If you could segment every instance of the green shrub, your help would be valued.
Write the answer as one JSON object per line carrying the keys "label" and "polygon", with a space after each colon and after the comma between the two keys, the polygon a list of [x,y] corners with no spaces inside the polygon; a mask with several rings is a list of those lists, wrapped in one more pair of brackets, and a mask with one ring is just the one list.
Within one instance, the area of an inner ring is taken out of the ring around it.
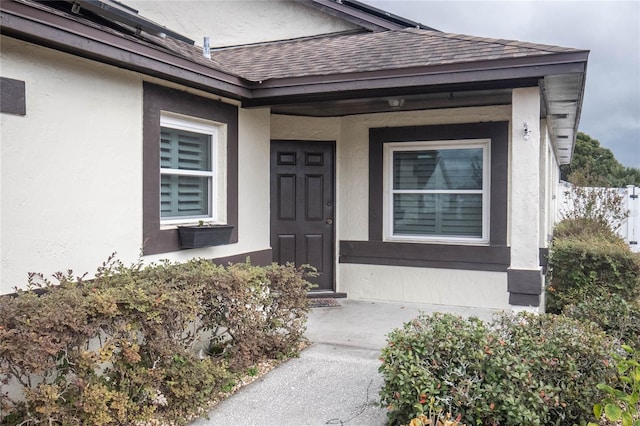
{"label": "green shrub", "polygon": [[621,226],[629,215],[629,210],[626,208],[625,197],[622,192],[614,188],[601,187],[593,187],[586,181],[580,182],[574,181],[571,186],[565,193],[568,208],[561,209],[561,216],[563,220],[576,223],[582,223],[588,226],[584,230],[584,232],[594,231],[593,226],[600,227],[606,227],[611,233],[615,233]]}
{"label": "green shrub", "polygon": [[382,404],[388,407],[390,424],[403,424],[423,411],[427,401],[434,397],[437,408],[450,412],[460,413],[463,421],[469,424],[532,425],[572,425],[592,418],[591,408],[603,395],[595,386],[601,382],[608,383],[612,374],[610,359],[612,341],[592,323],[583,324],[563,316],[501,315],[488,325],[475,318],[464,319],[450,315],[435,314],[420,316],[389,334],[388,346],[383,349],[380,369],[385,381],[380,394]]}
{"label": "green shrub", "polygon": [[607,296],[594,296],[574,305],[568,305],[564,307],[563,313],[568,316],[582,322],[587,321],[591,321],[595,323],[610,336],[636,348],[640,348],[640,302],[636,301],[628,302],[615,293]]}
{"label": "green shrub", "polygon": [[[139,264],[127,267],[116,261],[105,262],[91,281],[75,278],[70,274],[56,274],[56,285],[37,274],[30,276],[30,289],[0,299],[0,421],[9,424],[75,424],[114,425],[148,421],[157,416],[182,424],[188,414],[206,406],[210,400],[231,383],[234,371],[242,371],[265,357],[275,358],[295,352],[305,327],[309,283],[304,280],[305,270],[287,266],[254,267],[247,263],[222,267],[205,260],[194,260],[183,264],[166,263],[144,267]],[[17,383],[22,389],[22,397],[6,393],[2,389],[10,382]],[[223,344],[223,351],[209,354],[210,341]],[[41,282],[46,287],[44,292],[35,292],[35,282]]]}
{"label": "green shrub", "polygon": [[553,234],[554,239],[560,239],[564,238],[585,236],[588,237],[596,235],[607,241],[616,242],[623,241],[621,237],[613,231],[607,223],[600,220],[595,220],[588,218],[577,217],[570,219],[565,219],[561,221],[554,227]]}
{"label": "green shrub", "polygon": [[613,240],[608,235],[596,234],[580,234],[559,238],[554,238],[550,252],[549,267],[550,271],[546,289],[546,312],[560,313],[565,305],[577,304],[594,297],[601,296],[605,297],[611,294],[617,294],[626,301],[634,301],[640,294],[640,262],[637,255],[631,252],[621,239]]}
{"label": "green shrub", "polygon": [[[598,388],[606,392],[606,396],[603,401],[594,406],[594,413],[598,419],[602,419],[600,424],[622,424],[622,426],[640,426],[640,351],[636,350],[628,345],[621,346],[625,352],[624,356],[614,355],[616,368],[617,372],[616,377],[615,388],[604,383],[599,384]],[[597,426],[593,423],[589,423],[589,426]]]}

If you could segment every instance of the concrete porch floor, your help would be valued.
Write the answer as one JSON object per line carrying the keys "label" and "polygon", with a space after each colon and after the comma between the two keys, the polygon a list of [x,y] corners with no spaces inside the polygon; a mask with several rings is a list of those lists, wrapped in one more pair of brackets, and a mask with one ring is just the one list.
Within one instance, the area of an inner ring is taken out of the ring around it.
{"label": "concrete porch floor", "polygon": [[306,337],[313,343],[298,358],[290,360],[244,388],[234,395],[221,403],[209,413],[209,419],[201,419],[191,424],[195,426],[234,425],[269,426],[320,425],[384,425],[386,421],[386,410],[378,406],[378,392],[383,382],[378,372],[380,349],[386,345],[386,335],[395,328],[399,327],[420,313],[447,312],[467,317],[476,316],[482,319],[489,319],[497,311],[459,307],[392,302],[362,301],[339,299],[340,307],[313,308],[309,315]]}

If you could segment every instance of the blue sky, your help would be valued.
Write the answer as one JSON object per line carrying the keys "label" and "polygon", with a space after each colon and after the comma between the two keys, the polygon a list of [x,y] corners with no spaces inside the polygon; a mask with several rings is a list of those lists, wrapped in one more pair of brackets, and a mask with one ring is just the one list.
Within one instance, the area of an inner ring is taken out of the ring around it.
{"label": "blue sky", "polygon": [[517,0],[507,1],[454,0],[442,1],[420,0],[395,0],[391,1],[365,0],[367,4],[446,32],[541,43],[590,50],[585,94],[579,130],[600,141],[601,145],[612,150],[617,160],[626,166],[640,168],[640,0],[626,1],[586,1],[582,0],[544,1]]}

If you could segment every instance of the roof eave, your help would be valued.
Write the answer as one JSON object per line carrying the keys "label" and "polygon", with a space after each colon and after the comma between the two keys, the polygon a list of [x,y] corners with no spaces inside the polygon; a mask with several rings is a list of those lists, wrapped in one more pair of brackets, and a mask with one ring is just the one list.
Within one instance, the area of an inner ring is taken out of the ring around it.
{"label": "roof eave", "polygon": [[393,14],[385,10],[377,8],[363,2],[356,0],[333,0],[338,3],[345,4],[353,8],[364,11],[371,15],[380,17],[384,19],[401,25],[408,28],[418,28],[431,30],[440,32],[436,29],[398,15]]}
{"label": "roof eave", "polygon": [[372,92],[383,90],[408,91],[418,89],[437,90],[438,87],[458,86],[462,88],[493,83],[497,86],[504,87],[506,82],[525,81],[536,82],[547,75],[577,73],[584,73],[586,69],[586,56],[589,52],[572,52],[555,55],[547,55],[530,58],[521,58],[460,64],[418,67],[413,68],[320,76],[276,79],[253,83],[251,99],[245,100],[243,104],[248,107],[265,106],[298,98],[307,100],[312,97],[325,100],[332,99],[342,99],[358,94],[367,95]]}
{"label": "roof eave", "polygon": [[[572,153],[584,92],[588,51],[575,51],[502,59],[407,68],[285,78],[254,82],[196,62],[166,49],[62,13],[53,13],[44,7],[18,1],[1,1],[0,34],[12,37],[82,57],[204,91],[242,101],[244,107],[260,107],[290,103],[350,99],[397,94],[432,93],[453,90],[471,90],[530,86],[541,84],[551,124],[552,141],[558,155],[559,117],[553,115],[553,94],[563,88],[561,79],[566,78],[575,106],[569,112],[574,115],[562,128],[571,128],[570,147]],[[553,88],[558,81],[562,84]]]}
{"label": "roof eave", "polygon": [[558,164],[563,165],[570,164],[574,152],[583,102],[586,79],[586,63],[585,71],[581,73],[547,76],[540,82],[546,114],[547,125],[551,138],[551,142]]}
{"label": "roof eave", "polygon": [[378,10],[373,8],[352,7],[347,4],[351,2],[337,2],[333,0],[296,0],[299,2],[308,6],[319,10],[327,14],[347,21],[373,32],[379,31],[403,29],[410,27],[418,27],[428,29],[432,29],[418,23],[393,15],[381,17],[371,12]]}
{"label": "roof eave", "polygon": [[62,0],[74,5],[78,10],[85,9],[103,17],[123,23],[139,30],[147,32],[150,34],[162,37],[169,36],[190,44],[194,44],[194,41],[157,23],[138,15],[136,11],[122,4],[116,3],[118,7],[114,7],[113,2],[98,0]]}
{"label": "roof eave", "polygon": [[246,81],[236,76],[219,71],[169,53],[158,48],[105,31],[97,27],[88,25],[59,14],[54,14],[33,6],[13,1],[1,1],[0,34],[118,67],[202,90],[235,99],[250,97],[252,92],[246,86]]}

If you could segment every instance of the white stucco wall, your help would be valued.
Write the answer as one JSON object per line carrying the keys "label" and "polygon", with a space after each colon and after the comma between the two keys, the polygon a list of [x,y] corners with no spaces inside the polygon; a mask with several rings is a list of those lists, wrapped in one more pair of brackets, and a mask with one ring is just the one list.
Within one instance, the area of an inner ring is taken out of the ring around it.
{"label": "white stucco wall", "polygon": [[[26,81],[26,117],[0,113],[0,182],[1,186],[0,249],[0,295],[26,285],[28,272],[41,272],[46,275],[71,268],[78,274],[91,273],[113,252],[125,263],[135,262],[139,257],[142,241],[142,161],[143,79],[141,75],[11,39],[3,36],[1,76]],[[225,257],[269,248],[269,109],[239,110],[239,242],[235,244],[145,257],[145,262],[163,259],[184,260],[194,257]]]}
{"label": "white stucco wall", "polygon": [[139,253],[142,228],[141,180],[142,96],[141,79],[138,75],[3,37],[2,42],[2,76],[26,81],[26,116],[0,114],[2,178],[2,231],[0,293],[10,292],[13,286],[23,287],[29,271],[48,273],[71,268],[79,274],[94,270],[110,253],[117,251],[121,259],[134,260]]}
{"label": "white stucco wall", "polygon": [[553,147],[551,143],[550,136],[548,136],[548,148],[549,152],[548,156],[551,164],[549,174],[548,176],[549,180],[547,183],[549,190],[548,196],[550,205],[547,220],[547,231],[548,237],[552,236],[555,226],[559,200],[559,185],[561,174],[560,166]]}
{"label": "white stucco wall", "polygon": [[539,247],[544,248],[548,247],[555,223],[557,194],[559,178],[559,167],[552,144],[551,138],[546,120],[541,120],[540,166],[540,238]]}
{"label": "white stucco wall", "polygon": [[357,28],[354,24],[332,17],[313,8],[290,0],[232,0],[182,0],[178,1],[154,0],[126,0],[126,4],[138,10],[139,14],[194,40],[198,46],[203,44],[203,37],[208,36],[212,47],[229,46],[310,36],[344,31]]}
{"label": "white stucco wall", "polygon": [[[509,169],[510,175],[510,226],[511,268],[523,270],[540,270],[539,261],[540,227],[540,150],[541,129],[540,124],[540,92],[538,87],[513,89],[512,100],[511,146],[510,151],[511,165]],[[525,123],[528,129],[528,135],[524,131]]]}
{"label": "white stucco wall", "polygon": [[[271,139],[336,140],[336,253],[339,249],[337,242],[341,240],[367,240],[369,209],[368,201],[369,181],[369,129],[377,127],[446,124],[511,120],[511,106],[484,107],[357,115],[340,118],[305,118],[273,115],[271,121]],[[479,306],[498,309],[508,309],[507,277],[505,272],[495,272],[353,264],[337,264],[336,278],[338,291],[347,293],[350,298],[359,299],[406,301],[464,306]]]}
{"label": "white stucco wall", "polygon": [[547,176],[550,170],[550,164],[548,156],[548,130],[546,120],[542,119],[540,122],[540,146],[539,144],[540,160],[539,168],[540,178],[539,192],[540,202],[539,225],[540,229],[538,247],[546,247],[547,215],[549,207],[548,190],[548,181]]}
{"label": "white stucco wall", "polygon": [[456,306],[479,307],[493,309],[509,309],[506,273],[502,272],[476,271],[376,265],[340,264],[340,291],[346,291],[349,298],[367,300],[387,300]]}

